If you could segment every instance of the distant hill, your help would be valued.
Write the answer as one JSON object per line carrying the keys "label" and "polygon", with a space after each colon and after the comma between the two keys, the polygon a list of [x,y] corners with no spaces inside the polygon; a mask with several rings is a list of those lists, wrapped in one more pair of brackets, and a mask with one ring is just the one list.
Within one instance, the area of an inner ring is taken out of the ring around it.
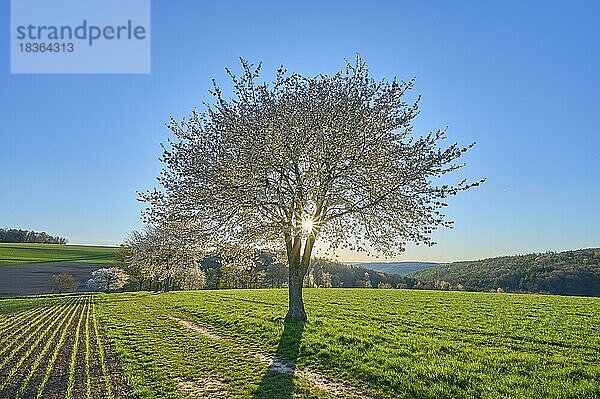
{"label": "distant hill", "polygon": [[353,266],[366,268],[385,273],[405,275],[437,266],[441,265],[440,263],[428,262],[416,262],[405,261],[401,262],[346,262]]}
{"label": "distant hill", "polygon": [[477,291],[500,290],[515,292],[523,292],[546,293],[566,295],[600,296],[600,248],[590,248],[557,253],[553,252],[491,258],[475,261],[457,262],[433,267],[410,274],[411,277],[426,283],[445,281],[455,286],[460,284],[467,290]]}

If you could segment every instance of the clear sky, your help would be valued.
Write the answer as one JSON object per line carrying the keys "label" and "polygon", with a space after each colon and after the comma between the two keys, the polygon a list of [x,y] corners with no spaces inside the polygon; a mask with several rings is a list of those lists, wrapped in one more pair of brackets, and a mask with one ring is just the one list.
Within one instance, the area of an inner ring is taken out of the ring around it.
{"label": "clear sky", "polygon": [[[210,78],[226,83],[225,66],[236,68],[239,55],[263,64],[268,76],[282,63],[291,71],[304,74],[333,73],[359,51],[377,78],[416,78],[416,93],[422,94],[421,113],[414,127],[418,134],[448,126],[448,140],[466,144],[476,141],[476,146],[466,157],[467,167],[455,177],[486,178],[487,183],[452,200],[446,213],[457,222],[454,229],[435,232],[438,245],[432,248],[410,246],[400,260],[461,260],[508,254],[600,246],[600,127],[600,45],[598,27],[600,5],[597,1],[539,2],[510,1],[492,2],[471,1],[307,2],[214,2],[153,0],[152,5],[152,57],[150,75],[11,75],[9,55],[9,1],[0,2],[0,188],[0,226],[31,229],[68,237],[71,243],[118,244],[129,231],[141,227],[136,191],[153,187],[159,170],[160,143],[169,137],[165,124],[170,115],[180,118],[209,98]],[[342,260],[363,260],[358,255],[343,253]]]}

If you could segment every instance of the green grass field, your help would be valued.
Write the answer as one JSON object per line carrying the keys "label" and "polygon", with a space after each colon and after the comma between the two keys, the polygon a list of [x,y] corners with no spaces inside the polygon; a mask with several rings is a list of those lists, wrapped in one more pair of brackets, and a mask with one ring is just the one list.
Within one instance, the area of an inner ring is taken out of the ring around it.
{"label": "green grass field", "polygon": [[[304,292],[310,321],[305,324],[284,324],[287,296],[286,290],[237,290],[173,292],[157,294],[146,293],[101,294],[82,304],[87,313],[79,313],[79,322],[94,330],[87,312],[97,312],[99,337],[109,343],[105,353],[114,353],[119,372],[111,375],[129,382],[128,397],[159,398],[318,398],[341,397],[414,398],[600,398],[600,298],[430,291],[358,289],[309,289]],[[44,299],[0,300],[0,326],[4,326],[3,335],[11,330],[10,318],[21,312],[34,310],[41,300],[57,301],[59,297]],[[63,300],[72,301],[79,296],[66,296]],[[86,330],[78,326],[80,338]],[[81,337],[80,348],[85,347],[85,340]]]}
{"label": "green grass field", "polygon": [[114,247],[93,246],[71,245],[45,244],[13,243],[0,243],[0,265],[5,264],[47,263],[50,262],[68,262],[72,263],[76,262],[89,263],[114,263],[118,248]]}
{"label": "green grass field", "polygon": [[[123,364],[135,393],[147,397],[185,397],[182,382],[220,386],[231,397],[248,398],[329,397],[304,378],[271,371],[250,353],[257,352],[295,361],[298,369],[307,369],[382,398],[600,398],[600,299],[575,297],[400,290],[312,289],[305,292],[310,321],[303,327],[285,327],[282,318],[286,309],[286,292],[282,290],[243,290],[103,295],[98,303],[100,316]],[[220,341],[184,328],[169,317],[186,320],[222,336]]]}

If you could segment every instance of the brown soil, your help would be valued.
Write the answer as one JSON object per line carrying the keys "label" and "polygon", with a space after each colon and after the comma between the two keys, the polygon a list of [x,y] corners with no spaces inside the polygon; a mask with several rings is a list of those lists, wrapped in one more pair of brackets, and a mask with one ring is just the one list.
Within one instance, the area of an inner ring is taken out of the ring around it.
{"label": "brown soil", "polygon": [[86,363],[86,340],[85,331],[86,315],[88,306],[86,306],[81,323],[77,350],[77,354],[75,362],[74,387],[73,392],[73,398],[86,398],[86,371],[85,367]]}
{"label": "brown soil", "polygon": [[[32,325],[30,334],[24,336],[25,343],[10,359],[2,368],[0,372],[0,381],[4,382],[3,388],[0,392],[0,397],[15,397],[19,389],[22,381],[28,375],[29,371],[36,359],[41,353],[45,344],[52,336],[54,329],[61,325],[67,316],[70,315],[70,308],[64,307],[59,309],[44,321],[44,326],[37,333],[33,334],[37,327]],[[54,324],[51,329],[46,330],[46,325]],[[19,346],[23,341],[14,343],[15,348]],[[40,336],[41,338],[36,346],[32,347]],[[8,355],[13,351],[11,350],[5,355]]]}
{"label": "brown soil", "polygon": [[45,360],[39,365],[35,375],[29,382],[24,398],[33,398],[37,394],[38,388],[42,382],[47,372],[48,367],[54,351],[60,340],[63,328],[67,328],[67,332],[63,341],[60,345],[58,356],[52,367],[51,373],[42,393],[42,398],[57,398],[62,397],[56,394],[66,391],[68,376],[68,364],[76,330],[78,318],[82,310],[82,306],[78,306],[73,318],[68,326],[62,326],[50,347],[50,349],[45,355]]}
{"label": "brown soil", "polygon": [[[65,307],[59,308],[57,312],[48,315],[43,322],[45,326],[57,321],[50,330],[43,335],[44,328],[34,335],[35,326],[26,330],[23,339],[29,339],[23,347],[19,349],[0,370],[0,381],[6,384],[0,392],[0,398],[12,398],[16,396],[34,364],[56,329],[60,328],[50,344],[20,397],[25,398],[35,398],[49,367],[51,367],[49,377],[42,393],[43,399],[64,399],[67,393],[70,370],[70,364],[76,338],[77,328],[79,326],[78,346],[76,354],[73,392],[72,398],[86,398],[88,389],[86,367],[86,339],[89,339],[89,355],[88,359],[91,383],[89,387],[92,398],[105,398],[109,388],[114,398],[126,397],[127,388],[112,351],[100,327],[101,340],[105,354],[105,367],[108,374],[108,384],[103,370],[95,334],[91,304],[89,319],[87,315],[86,297],[81,297],[73,318],[71,311],[58,315]],[[64,328],[68,328],[60,347],[55,362],[51,364],[52,357]],[[30,351],[31,346],[41,335],[42,337],[38,344]],[[11,342],[8,343],[15,349],[21,342]],[[86,334],[86,317],[88,322],[89,338]],[[4,356],[9,355],[13,349],[8,349]],[[83,319],[79,325],[80,315]],[[9,380],[6,378],[13,373]],[[66,325],[70,318],[70,325]]]}
{"label": "brown soil", "polygon": [[92,277],[92,271],[105,267],[105,264],[80,263],[73,263],[54,262],[50,263],[26,264],[3,265],[0,269],[0,296],[33,295],[56,292],[52,284],[52,275],[63,273],[71,274],[79,284],[81,290],[87,280]]}

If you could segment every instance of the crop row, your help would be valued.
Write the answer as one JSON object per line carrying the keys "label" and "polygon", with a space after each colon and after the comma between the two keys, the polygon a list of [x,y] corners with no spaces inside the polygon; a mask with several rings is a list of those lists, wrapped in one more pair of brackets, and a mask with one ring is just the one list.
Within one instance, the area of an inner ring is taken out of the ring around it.
{"label": "crop row", "polygon": [[5,316],[0,323],[1,336],[0,341],[0,397],[27,398],[92,398],[96,397],[115,398],[115,390],[112,386],[111,371],[107,363],[102,330],[98,323],[93,295],[64,297],[40,302],[39,306]]}

